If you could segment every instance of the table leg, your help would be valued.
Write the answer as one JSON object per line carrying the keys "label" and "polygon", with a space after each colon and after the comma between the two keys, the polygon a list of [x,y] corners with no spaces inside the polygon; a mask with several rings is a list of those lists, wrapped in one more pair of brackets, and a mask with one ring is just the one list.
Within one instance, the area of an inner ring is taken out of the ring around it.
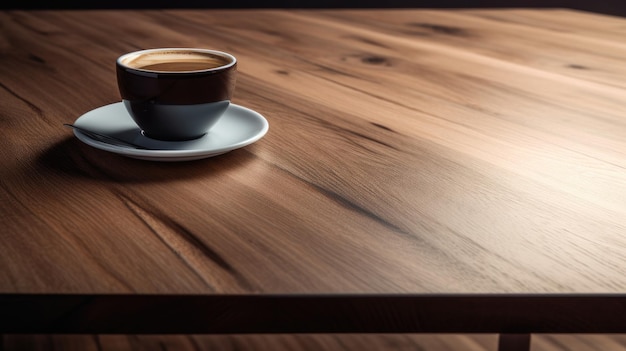
{"label": "table leg", "polygon": [[500,334],[499,337],[498,347],[498,351],[530,351],[530,346],[531,334]]}

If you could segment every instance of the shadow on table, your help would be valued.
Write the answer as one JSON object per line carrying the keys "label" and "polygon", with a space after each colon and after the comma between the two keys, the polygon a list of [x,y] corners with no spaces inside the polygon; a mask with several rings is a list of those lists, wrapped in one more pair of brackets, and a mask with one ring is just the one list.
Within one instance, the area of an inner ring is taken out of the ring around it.
{"label": "shadow on table", "polygon": [[161,182],[184,179],[203,178],[215,176],[237,169],[256,159],[255,155],[245,149],[254,148],[253,144],[244,149],[238,149],[222,155],[194,161],[172,162],[159,162],[134,159],[99,150],[83,144],[72,138],[67,138],[51,146],[40,155],[37,161],[37,166],[42,173],[81,178],[87,178],[105,181],[128,183]]}

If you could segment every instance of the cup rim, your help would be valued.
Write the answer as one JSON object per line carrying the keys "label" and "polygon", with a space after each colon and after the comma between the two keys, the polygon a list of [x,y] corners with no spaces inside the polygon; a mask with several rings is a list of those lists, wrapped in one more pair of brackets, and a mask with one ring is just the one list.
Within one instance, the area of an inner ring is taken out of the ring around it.
{"label": "cup rim", "polygon": [[[151,74],[166,75],[179,75],[205,73],[213,73],[225,70],[236,65],[237,61],[236,57],[229,53],[211,49],[187,47],[170,47],[168,48],[158,48],[146,49],[129,52],[118,57],[116,61],[117,64],[127,70],[129,70]],[[216,67],[198,70],[186,71],[165,71],[149,70],[127,66],[123,61],[129,57],[156,52],[163,52],[165,51],[190,51],[211,54],[227,58],[230,62],[227,64]]]}

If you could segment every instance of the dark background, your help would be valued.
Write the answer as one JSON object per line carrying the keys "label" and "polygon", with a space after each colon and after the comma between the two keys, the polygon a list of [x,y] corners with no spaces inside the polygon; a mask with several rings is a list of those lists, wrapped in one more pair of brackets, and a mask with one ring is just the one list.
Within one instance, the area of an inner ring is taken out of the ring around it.
{"label": "dark background", "polygon": [[620,16],[626,16],[626,0],[506,0],[225,0],[219,1],[209,0],[88,0],[5,0],[0,3],[0,9],[121,9],[144,8],[444,8],[527,7],[537,7],[541,8],[550,7],[569,8]]}

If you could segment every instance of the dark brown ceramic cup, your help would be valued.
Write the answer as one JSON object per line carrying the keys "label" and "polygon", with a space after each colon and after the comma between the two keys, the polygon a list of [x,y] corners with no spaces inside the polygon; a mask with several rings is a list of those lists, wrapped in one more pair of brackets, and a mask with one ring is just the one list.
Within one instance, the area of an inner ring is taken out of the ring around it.
{"label": "dark brown ceramic cup", "polygon": [[228,107],[235,87],[237,59],[228,53],[212,50],[193,48],[161,48],[133,52],[118,57],[116,65],[118,86],[124,104],[133,119],[147,137],[162,140],[189,140],[203,136],[219,119]]}

